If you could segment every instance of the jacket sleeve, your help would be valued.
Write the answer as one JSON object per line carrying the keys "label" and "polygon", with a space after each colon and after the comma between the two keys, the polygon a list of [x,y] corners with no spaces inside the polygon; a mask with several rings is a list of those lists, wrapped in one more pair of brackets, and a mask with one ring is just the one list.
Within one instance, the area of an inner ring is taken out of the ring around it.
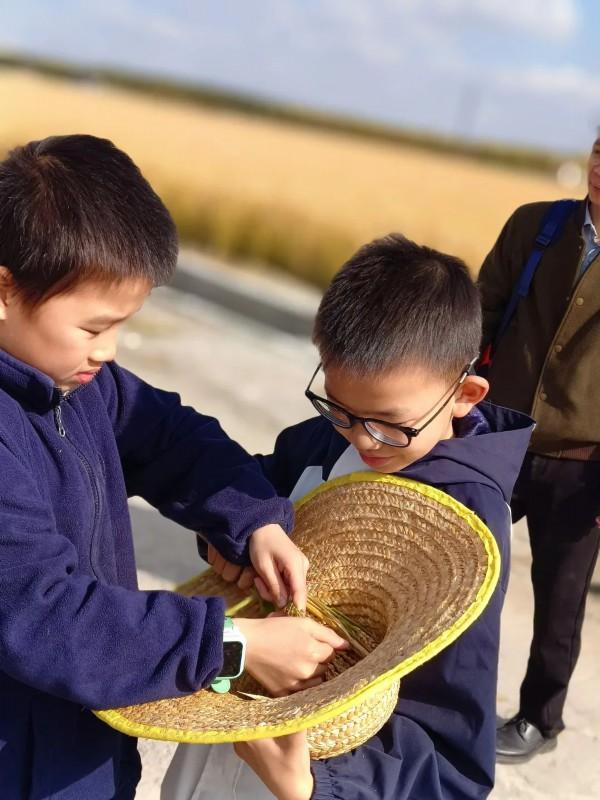
{"label": "jacket sleeve", "polygon": [[527,254],[517,245],[518,239],[516,232],[520,225],[521,209],[517,209],[504,226],[494,246],[484,261],[479,274],[478,281],[482,303],[483,321],[482,349],[493,340],[501,321],[504,310],[509,301],[515,284]]}
{"label": "jacket sleeve", "polygon": [[229,561],[240,564],[248,563],[248,539],[256,529],[268,523],[278,523],[289,533],[293,525],[293,508],[287,499],[278,496],[264,475],[257,461],[226,435],[214,418],[202,415],[191,408],[182,406],[179,395],[155,389],[127,371],[113,364],[100,372],[100,384],[114,428],[129,496],[140,495],[165,516],[188,528],[198,531]]}
{"label": "jacket sleeve", "polygon": [[[254,457],[264,477],[281,497],[288,497],[291,493],[301,472],[305,465],[306,458],[302,448],[313,448],[315,420],[311,419],[283,430],[277,437],[273,452],[267,455],[257,454]],[[207,561],[207,542],[200,533],[197,537],[197,546],[200,557]]]}
{"label": "jacket sleeve", "polygon": [[289,463],[287,442],[290,437],[290,432],[295,429],[286,429],[277,436],[273,453],[267,455],[257,454],[255,456],[264,476],[273,485],[280,495],[285,496],[289,496],[293,488],[294,482]]}
{"label": "jacket sleeve", "polygon": [[[483,614],[451,645],[436,657],[402,680],[398,704],[393,715],[379,733],[364,745],[347,754],[311,764],[316,785],[312,800],[414,800],[421,797],[430,800],[479,800],[488,796],[493,787],[495,763],[496,693],[500,622],[506,579],[505,574]],[[488,487],[469,485],[450,488],[449,493],[475,511],[487,524],[497,538],[504,561],[504,574],[508,569],[508,547],[510,527],[510,514],[501,495]]]}
{"label": "jacket sleeve", "polygon": [[223,602],[217,598],[187,598],[165,591],[140,592],[102,583],[78,571],[78,553],[69,538],[57,529],[52,509],[33,477],[25,456],[0,442],[0,670],[35,689],[93,708],[114,707],[190,693],[208,684],[222,667]]}

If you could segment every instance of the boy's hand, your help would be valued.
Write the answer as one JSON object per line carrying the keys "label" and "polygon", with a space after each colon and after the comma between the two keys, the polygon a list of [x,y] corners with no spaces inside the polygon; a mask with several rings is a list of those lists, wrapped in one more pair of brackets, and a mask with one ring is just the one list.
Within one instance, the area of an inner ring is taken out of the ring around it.
{"label": "boy's hand", "polygon": [[234,618],[236,624],[247,640],[245,669],[274,697],[316,686],[322,682],[329,662],[338,650],[348,649],[348,643],[333,631],[311,619],[274,615],[261,619]]}
{"label": "boy's hand", "polygon": [[310,800],[314,787],[314,781],[310,768],[310,757],[305,731],[272,739],[266,739],[249,742],[234,743],[235,754],[249,765],[272,793],[280,800]]}
{"label": "boy's hand", "polygon": [[210,544],[208,544],[207,556],[207,560],[215,573],[219,575],[228,582],[236,582],[238,586],[241,590],[248,590],[253,586],[257,577],[255,570],[251,567],[243,567],[229,562]]}
{"label": "boy's hand", "polygon": [[309,565],[309,561],[278,524],[270,524],[258,529],[251,535],[249,543],[250,558],[253,566],[257,573],[256,586],[263,599],[272,601],[276,606],[283,607],[290,598],[300,610],[306,609],[306,576]]}

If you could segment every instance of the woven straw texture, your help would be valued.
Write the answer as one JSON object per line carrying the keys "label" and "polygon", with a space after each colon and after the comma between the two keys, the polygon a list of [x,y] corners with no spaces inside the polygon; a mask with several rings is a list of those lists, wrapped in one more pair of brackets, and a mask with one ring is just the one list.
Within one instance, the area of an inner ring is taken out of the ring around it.
{"label": "woven straw texture", "polygon": [[[246,675],[235,682],[231,692],[222,696],[205,689],[189,696],[97,713],[104,721],[130,735],[195,743],[251,740],[307,729],[312,758],[323,758],[345,752],[369,739],[389,718],[397,700],[400,678],[441,651],[456,638],[479,616],[492,594],[499,575],[500,557],[493,536],[474,513],[441,491],[397,476],[357,473],[322,485],[297,503],[294,540],[310,559],[308,594],[338,608],[369,634],[369,654],[364,658],[343,652],[334,660],[328,680],[316,687],[282,698],[257,697],[263,690]],[[260,616],[259,604],[244,598],[238,589],[208,571],[179,588],[183,594],[222,594],[238,616]]]}

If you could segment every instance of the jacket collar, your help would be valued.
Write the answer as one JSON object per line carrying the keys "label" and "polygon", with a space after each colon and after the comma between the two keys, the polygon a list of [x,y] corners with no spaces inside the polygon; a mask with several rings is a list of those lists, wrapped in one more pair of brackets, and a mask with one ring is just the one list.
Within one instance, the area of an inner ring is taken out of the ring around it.
{"label": "jacket collar", "polygon": [[[410,464],[396,474],[432,485],[444,487],[454,484],[475,483],[487,486],[501,492],[506,502],[510,501],[511,494],[535,424],[533,420],[525,414],[484,401],[478,405],[460,425],[461,429],[454,438],[438,442],[435,447],[420,459]],[[329,447],[323,463],[323,472],[326,480],[349,446],[346,440],[324,419],[320,418],[329,433]],[[348,467],[345,460],[342,465]]]}
{"label": "jacket collar", "polygon": [[576,230],[578,236],[581,237],[583,226],[585,222],[586,213],[588,206],[589,199],[587,195],[584,199],[580,200],[574,210],[570,215],[566,224]]}
{"label": "jacket collar", "polygon": [[23,405],[41,412],[47,411],[57,403],[60,397],[60,391],[56,388],[52,379],[37,369],[13,357],[5,351],[0,350],[0,389]]}

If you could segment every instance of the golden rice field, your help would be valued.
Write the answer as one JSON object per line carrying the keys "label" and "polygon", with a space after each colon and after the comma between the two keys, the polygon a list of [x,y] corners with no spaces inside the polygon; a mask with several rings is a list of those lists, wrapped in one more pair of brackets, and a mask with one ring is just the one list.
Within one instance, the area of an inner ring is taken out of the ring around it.
{"label": "golden rice field", "polygon": [[482,164],[466,158],[433,153],[394,144],[380,143],[345,134],[325,132],[221,110],[205,109],[90,83],[77,83],[43,77],[22,71],[0,70],[0,152],[27,140],[53,134],[84,132],[108,137],[132,156],[169,206],[177,222],[183,239],[204,245],[227,257],[255,259],[274,264],[322,285],[357,245],[393,229],[426,244],[460,255],[476,271],[510,212],[522,202],[562,197],[567,193],[550,177]]}

